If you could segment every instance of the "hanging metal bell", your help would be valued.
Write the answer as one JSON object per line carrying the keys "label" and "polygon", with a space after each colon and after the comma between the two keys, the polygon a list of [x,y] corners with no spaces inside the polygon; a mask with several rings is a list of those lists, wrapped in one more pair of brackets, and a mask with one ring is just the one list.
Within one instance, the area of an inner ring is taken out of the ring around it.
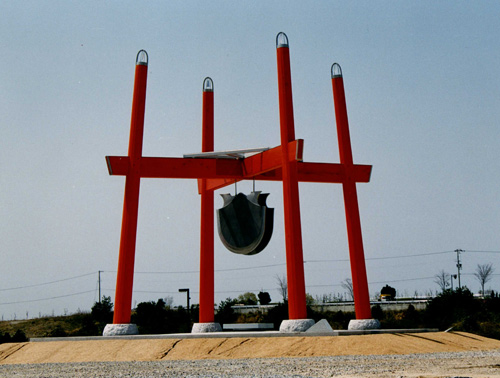
{"label": "hanging metal bell", "polygon": [[222,194],[224,202],[223,207],[217,210],[218,232],[221,240],[225,247],[232,252],[245,255],[251,255],[259,253],[266,247],[270,240],[273,232],[274,209],[266,207],[266,199],[269,193],[262,193],[258,191],[247,195],[240,193],[235,196],[228,194]]}

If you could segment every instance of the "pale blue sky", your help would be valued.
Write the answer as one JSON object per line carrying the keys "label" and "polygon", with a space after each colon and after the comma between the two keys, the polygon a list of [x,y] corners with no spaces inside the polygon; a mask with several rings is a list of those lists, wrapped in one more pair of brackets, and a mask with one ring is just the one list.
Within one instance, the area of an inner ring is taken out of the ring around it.
{"label": "pale blue sky", "polygon": [[[127,154],[135,56],[139,49],[146,49],[150,58],[143,154],[147,156],[179,156],[201,151],[201,92],[203,79],[210,75],[215,85],[215,149],[232,149],[279,145],[279,130],[275,38],[279,31],[287,33],[290,43],[296,136],[305,140],[304,161],[339,162],[329,66],[337,61],[343,68],[354,158],[356,163],[373,165],[372,182],[357,185],[370,290],[373,295],[386,283],[407,294],[438,289],[432,278],[440,270],[456,273],[454,249],[498,252],[464,252],[462,282],[477,293],[479,286],[472,274],[478,264],[493,263],[497,273],[487,287],[500,290],[500,151],[497,144],[500,139],[500,48],[499,2],[405,1],[358,2],[342,1],[292,2],[174,1],[130,2],[22,1],[0,3],[0,47],[3,53],[0,72],[0,314],[6,318],[31,316],[90,308],[96,298],[97,270],[103,270],[103,293],[113,298],[122,212],[124,178],[108,176],[104,156]],[[177,304],[184,304],[185,294],[176,294],[179,287],[190,287],[195,304],[198,299],[198,275],[189,272],[199,270],[199,199],[196,182],[177,180],[142,180],[136,260],[136,272],[173,272],[169,274],[136,274],[134,303],[172,295]],[[307,291],[313,295],[343,291],[339,283],[350,276],[341,186],[301,183],[300,190]],[[268,248],[258,255],[249,257],[230,254],[216,238],[216,301],[248,291],[270,290],[272,300],[279,300],[275,276],[285,274],[282,197],[280,183],[257,182],[257,189],[270,193],[268,205],[275,208],[275,231]],[[219,193],[235,190],[231,187],[216,194],[216,207],[223,205]],[[238,190],[251,192],[252,183],[241,183]],[[43,283],[79,276],[75,279],[39,286]]]}

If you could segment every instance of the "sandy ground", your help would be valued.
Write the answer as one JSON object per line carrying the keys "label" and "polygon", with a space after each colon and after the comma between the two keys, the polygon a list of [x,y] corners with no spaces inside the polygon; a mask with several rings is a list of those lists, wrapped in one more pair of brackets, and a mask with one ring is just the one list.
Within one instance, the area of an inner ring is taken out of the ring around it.
{"label": "sandy ground", "polygon": [[405,334],[389,334],[346,336],[239,338],[165,339],[108,340],[56,341],[0,344],[0,364],[26,364],[113,361],[151,361],[174,360],[231,359],[337,356],[360,355],[391,355],[490,350],[500,350],[500,341],[462,332],[437,332],[433,333]]}
{"label": "sandy ground", "polygon": [[117,339],[108,340],[98,339],[71,341],[54,341],[0,344],[0,377],[39,378],[59,378],[63,377],[84,378],[152,378],[196,377],[213,378],[251,378],[262,377],[285,378],[323,378],[330,377],[357,378],[361,377],[388,378],[500,378],[500,341],[460,332],[437,333],[360,335],[354,336],[202,338],[196,339]]}

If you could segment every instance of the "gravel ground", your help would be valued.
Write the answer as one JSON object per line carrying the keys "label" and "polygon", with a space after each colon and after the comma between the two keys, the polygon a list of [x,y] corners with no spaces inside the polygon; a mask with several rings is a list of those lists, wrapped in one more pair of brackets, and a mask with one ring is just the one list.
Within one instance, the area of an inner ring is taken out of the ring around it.
{"label": "gravel ground", "polygon": [[103,362],[48,364],[0,365],[0,377],[97,377],[132,377],[136,378],[163,377],[283,377],[399,377],[439,378],[448,377],[469,377],[473,378],[500,377],[500,350],[488,351],[402,355],[314,357],[224,360],[156,361],[152,362]]}

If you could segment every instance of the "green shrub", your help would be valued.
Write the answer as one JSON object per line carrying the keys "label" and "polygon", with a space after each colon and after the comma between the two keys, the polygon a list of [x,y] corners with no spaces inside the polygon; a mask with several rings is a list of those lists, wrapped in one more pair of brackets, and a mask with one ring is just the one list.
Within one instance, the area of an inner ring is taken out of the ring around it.
{"label": "green shrub", "polygon": [[192,324],[188,313],[186,309],[180,306],[178,309],[172,309],[166,305],[163,299],[159,299],[156,303],[154,301],[148,302],[142,302],[138,304],[132,316],[132,323],[135,323],[138,327],[140,334],[152,334],[175,333],[187,333],[191,331]]}
{"label": "green shrub", "polygon": [[140,334],[159,334],[167,332],[166,323],[167,311],[165,307],[165,302],[161,299],[159,299],[156,304],[154,301],[146,302],[142,302],[138,304],[132,317],[132,323],[135,323],[138,327]]}
{"label": "green shrub", "polygon": [[101,302],[96,302],[93,306],[91,310],[91,315],[93,320],[99,323],[107,324],[112,323],[113,317],[113,305],[111,301],[111,297],[107,296],[103,296]]}
{"label": "green shrub", "polygon": [[15,333],[14,336],[10,336],[10,335],[7,331],[3,334],[0,333],[0,344],[5,343],[16,343],[29,341],[25,334],[22,330],[18,329]]}
{"label": "green shrub", "polygon": [[372,318],[377,320],[382,321],[384,317],[384,312],[379,304],[375,304],[377,305],[372,306],[371,310]]}
{"label": "green shrub", "polygon": [[215,315],[215,321],[221,324],[228,324],[233,323],[237,320],[237,316],[232,308],[237,302],[236,300],[229,298],[226,299],[219,304],[218,309]]}
{"label": "green shrub", "polygon": [[237,300],[236,298],[236,303],[246,305],[257,305],[258,299],[258,298],[255,294],[250,292],[246,292],[238,296]]}
{"label": "green shrub", "polygon": [[271,298],[269,293],[267,292],[259,292],[258,295],[259,303],[262,305],[266,305],[270,303],[271,302]]}
{"label": "green shrub", "polygon": [[8,343],[12,342],[12,339],[9,333],[7,332],[3,333],[0,333],[0,344],[4,343]]}
{"label": "green shrub", "polygon": [[46,336],[49,337],[65,337],[69,335],[67,333],[59,323],[56,327],[49,332],[48,332]]}
{"label": "green shrub", "polygon": [[481,303],[474,298],[472,293],[466,288],[460,288],[455,290],[445,290],[430,301],[425,312],[425,322],[428,327],[435,327],[444,330],[454,325],[459,326],[467,326],[464,330],[468,329],[473,330],[467,327],[475,327],[475,317],[480,311]]}
{"label": "green shrub", "polygon": [[500,322],[496,321],[484,321],[486,322],[481,322],[477,325],[479,326],[478,333],[483,336],[500,340]]}
{"label": "green shrub", "polygon": [[274,329],[278,330],[283,320],[288,319],[288,303],[286,302],[284,303],[279,303],[276,307],[269,309],[269,311],[263,317],[263,322],[268,323],[273,323],[274,325]]}
{"label": "green shrub", "polygon": [[84,314],[80,319],[80,326],[75,330],[69,333],[70,336],[98,336],[102,335],[103,330],[106,324],[107,323],[100,323],[95,321],[91,314]]}

